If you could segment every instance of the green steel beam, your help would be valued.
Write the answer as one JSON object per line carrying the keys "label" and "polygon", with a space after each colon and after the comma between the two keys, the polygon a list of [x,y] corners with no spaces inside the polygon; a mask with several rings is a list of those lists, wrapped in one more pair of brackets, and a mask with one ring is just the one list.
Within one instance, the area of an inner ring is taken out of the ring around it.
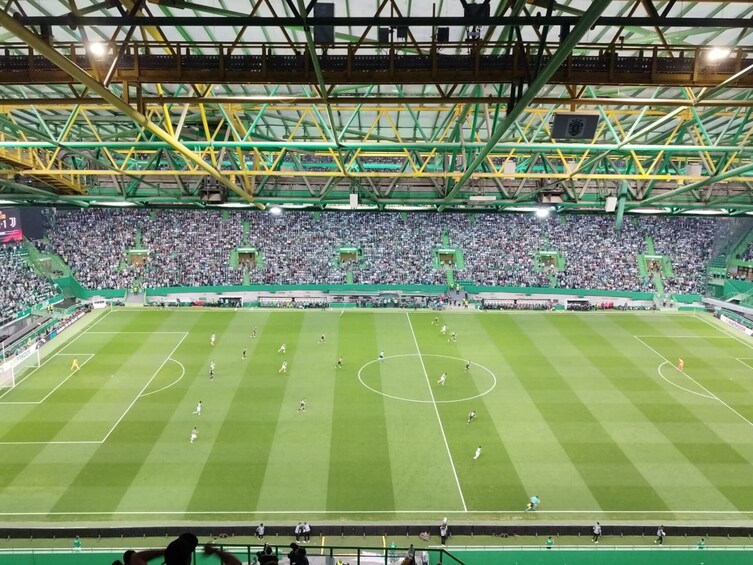
{"label": "green steel beam", "polygon": [[253,197],[243,192],[212,166],[206,163],[176,139],[161,128],[154,124],[144,115],[116,96],[81,68],[56,50],[38,36],[27,29],[11,16],[5,12],[0,10],[0,25],[11,31],[19,38],[77,81],[96,93],[132,119],[137,124],[152,132],[175,150],[233,192],[250,201]]}
{"label": "green steel beam", "polygon": [[[511,151],[522,152],[553,152],[561,151],[567,155],[598,151],[618,152],[622,155],[632,152],[655,154],[661,152],[683,155],[694,155],[701,152],[707,152],[715,154],[738,153],[744,155],[753,154],[753,144],[700,146],[642,144],[636,143],[625,144],[537,143],[520,143],[510,141],[496,144],[484,157],[490,153],[503,154]],[[211,147],[218,149],[223,148],[249,150],[257,149],[264,150],[297,149],[303,151],[323,151],[336,150],[338,146],[328,141],[249,141],[245,142],[184,140],[180,143],[187,148],[198,151]],[[347,141],[340,144],[341,148],[346,150],[359,149],[366,152],[396,153],[408,150],[429,152],[434,149],[448,151],[461,149],[461,142],[455,142],[353,142]],[[177,149],[167,141],[107,141],[101,143],[95,140],[65,142],[64,146],[72,150],[93,149],[100,149],[148,151],[160,149]],[[58,146],[53,141],[1,141],[0,148],[25,148],[54,149]],[[463,142],[462,148],[484,150],[488,144],[484,142]],[[595,162],[602,159],[607,155],[599,155]]]}
{"label": "green steel beam", "polygon": [[471,177],[474,172],[494,148],[496,144],[503,136],[554,74],[576,46],[580,40],[588,31],[610,4],[612,0],[594,0],[551,58],[546,66],[532,82],[513,108],[509,109],[506,117],[495,129],[487,143],[480,151],[471,164],[467,166],[466,171],[445,197],[444,204],[440,206],[439,211],[443,210],[447,203],[451,201]]}
{"label": "green steel beam", "polygon": [[[714,175],[696,182],[686,185],[665,193],[656,195],[643,200],[632,202],[627,208],[632,208],[641,207],[664,201],[668,201],[673,197],[722,181],[735,176],[741,176],[748,172],[753,171],[753,163],[750,163],[731,169],[724,173]],[[673,206],[676,203],[672,202]]]}
{"label": "green steel beam", "polygon": [[[324,79],[318,57],[316,51],[316,47],[311,29],[307,22],[307,15],[305,6],[303,0],[297,0],[299,11],[299,16],[304,20],[304,32],[309,53],[316,77],[319,90],[319,94],[323,99],[327,110],[327,114],[330,122],[330,128],[328,128],[328,133],[333,142],[337,144],[338,140],[335,121],[329,101],[328,91]],[[318,109],[314,106],[315,111],[318,115]]]}

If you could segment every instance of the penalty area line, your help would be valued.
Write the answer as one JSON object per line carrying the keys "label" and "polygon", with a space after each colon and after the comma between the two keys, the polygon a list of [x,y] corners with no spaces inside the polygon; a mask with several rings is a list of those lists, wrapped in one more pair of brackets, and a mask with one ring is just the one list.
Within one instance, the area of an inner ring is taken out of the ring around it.
{"label": "penalty area line", "polygon": [[[727,408],[752,427],[753,427],[753,423],[739,412],[720,398],[707,388],[694,379],[684,371],[677,370],[710,395],[713,399],[717,401]],[[648,344],[639,337],[635,335],[632,336],[667,363],[674,366],[669,360]]]}
{"label": "penalty area line", "polygon": [[136,403],[144,394],[144,392],[166,364],[171,360],[175,361],[172,357],[188,336],[189,332],[182,332],[183,336],[178,343],[173,349],[139,392],[123,413],[107,433],[102,440],[102,444],[105,442]]}

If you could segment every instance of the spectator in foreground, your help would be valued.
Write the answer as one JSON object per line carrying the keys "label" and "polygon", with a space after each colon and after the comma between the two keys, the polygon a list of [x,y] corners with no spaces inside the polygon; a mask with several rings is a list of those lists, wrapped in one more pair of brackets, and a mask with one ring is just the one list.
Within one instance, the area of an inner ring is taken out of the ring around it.
{"label": "spectator in foreground", "polygon": [[261,551],[257,552],[257,561],[259,565],[271,565],[280,562],[278,557],[270,545],[265,543],[265,544]]}
{"label": "spectator in foreground", "polygon": [[[124,553],[122,562],[117,560],[112,565],[145,565],[150,561],[163,557],[165,565],[190,565],[193,561],[194,552],[198,544],[198,538],[193,534],[185,533],[169,544],[166,549],[150,549],[137,552],[133,550],[129,550]],[[210,544],[206,544],[203,549],[205,556],[216,555],[223,565],[241,565],[241,561],[232,554]]]}
{"label": "spectator in foreground", "polygon": [[242,562],[234,555],[210,544],[206,544],[204,547],[204,554],[208,556],[213,555],[219,557],[220,561],[223,565],[242,565]]}
{"label": "spectator in foreground", "polygon": [[165,551],[164,549],[150,549],[137,552],[133,550],[127,550],[123,555],[123,562],[117,560],[113,562],[113,565],[145,565],[150,561],[164,555]]}

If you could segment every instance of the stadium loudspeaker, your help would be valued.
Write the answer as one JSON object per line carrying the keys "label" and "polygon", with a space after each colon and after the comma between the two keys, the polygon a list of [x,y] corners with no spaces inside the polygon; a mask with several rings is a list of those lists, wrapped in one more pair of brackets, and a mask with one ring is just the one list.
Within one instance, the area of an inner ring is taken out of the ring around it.
{"label": "stadium loudspeaker", "polygon": [[437,27],[437,43],[449,43],[449,27]]}
{"label": "stadium loudspeaker", "polygon": [[[316,25],[314,28],[314,42],[318,44],[334,44],[334,26],[328,25]],[[314,6],[314,18],[321,17],[333,18],[335,14],[334,3],[316,3]]]}
{"label": "stadium loudspeaker", "polygon": [[397,26],[397,38],[400,39],[407,39],[408,35],[408,27],[406,26]]}
{"label": "stadium loudspeaker", "polygon": [[358,207],[359,203],[359,198],[358,194],[352,193],[349,196],[349,201],[350,207],[354,209]]}
{"label": "stadium loudspeaker", "polygon": [[380,27],[379,29],[378,27],[378,43],[383,44],[388,44],[389,42],[390,30],[389,28],[384,28]]}
{"label": "stadium loudspeaker", "polygon": [[616,196],[608,196],[606,199],[605,207],[605,211],[608,212],[614,212],[616,209],[618,200]]}

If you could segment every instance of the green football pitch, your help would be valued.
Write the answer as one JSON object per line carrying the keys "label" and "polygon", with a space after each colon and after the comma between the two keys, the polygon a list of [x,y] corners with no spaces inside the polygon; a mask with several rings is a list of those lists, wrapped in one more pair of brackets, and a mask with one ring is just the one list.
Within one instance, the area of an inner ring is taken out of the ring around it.
{"label": "green football pitch", "polygon": [[[104,311],[43,348],[41,367],[26,372],[12,388],[0,389],[0,519],[4,522],[111,522],[135,524],[184,522],[387,521],[438,520],[447,515],[452,521],[533,520],[552,522],[602,520],[704,523],[744,521],[753,513],[753,342],[705,315],[645,313],[439,313],[388,311],[138,310]],[[522,512],[532,494],[542,499],[538,512]],[[209,379],[210,361],[217,362],[214,380]],[[74,357],[81,368],[71,372]]]}

